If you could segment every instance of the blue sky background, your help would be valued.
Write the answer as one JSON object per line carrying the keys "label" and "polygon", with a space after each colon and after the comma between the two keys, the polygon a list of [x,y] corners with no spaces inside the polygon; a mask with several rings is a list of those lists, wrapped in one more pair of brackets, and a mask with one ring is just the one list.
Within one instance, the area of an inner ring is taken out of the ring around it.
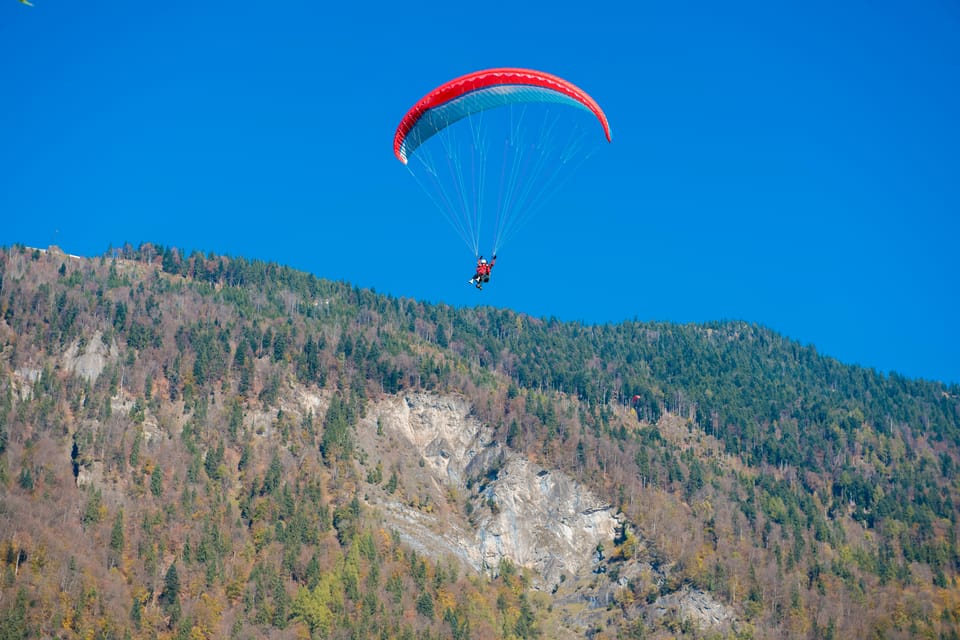
{"label": "blue sky background", "polygon": [[[960,383],[960,4],[954,0],[808,2],[658,0],[647,2],[374,2],[370,3],[173,1],[163,3],[35,0],[35,7],[0,1],[0,244],[58,245],[71,254],[100,255],[111,246],[144,241],[273,261],[386,293],[457,305],[488,304],[571,321],[603,322],[630,319],[684,322],[737,319],[760,323],[843,361],[924,378]],[[588,91],[606,110],[615,138],[503,249],[491,285],[480,294],[466,284],[473,257],[392,153],[392,135],[405,110],[436,85],[463,73],[493,66],[524,66],[559,74]]]}

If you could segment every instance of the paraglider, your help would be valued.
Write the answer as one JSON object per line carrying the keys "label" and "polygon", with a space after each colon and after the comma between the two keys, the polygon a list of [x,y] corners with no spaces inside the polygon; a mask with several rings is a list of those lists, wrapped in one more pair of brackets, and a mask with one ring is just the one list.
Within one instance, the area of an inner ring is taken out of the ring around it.
{"label": "paraglider", "polygon": [[477,261],[477,270],[470,282],[480,288],[489,281],[493,261],[487,265],[480,253],[481,242],[489,242],[494,260],[499,249],[539,206],[562,185],[605,139],[608,143],[612,137],[607,117],[597,102],[579,87],[560,77],[535,70],[516,68],[494,68],[466,74],[443,84],[426,94],[405,114],[395,132],[393,147],[396,158],[404,164],[465,242]]}
{"label": "paraglider", "polygon": [[482,255],[478,257],[475,273],[473,277],[468,282],[475,285],[477,289],[482,289],[482,285],[485,283],[489,283],[493,266],[495,265],[497,256],[493,254],[492,261],[488,262]]}

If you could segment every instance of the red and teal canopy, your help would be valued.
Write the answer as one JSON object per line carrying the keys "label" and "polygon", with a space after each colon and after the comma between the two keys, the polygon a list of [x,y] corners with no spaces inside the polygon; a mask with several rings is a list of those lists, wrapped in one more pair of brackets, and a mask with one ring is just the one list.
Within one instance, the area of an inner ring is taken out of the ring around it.
{"label": "red and teal canopy", "polygon": [[479,112],[507,105],[523,103],[559,103],[591,111],[600,122],[607,140],[611,141],[611,132],[606,116],[596,101],[575,85],[555,75],[523,68],[495,68],[467,74],[443,84],[427,94],[410,109],[400,122],[394,138],[394,154],[405,165],[410,155],[426,140],[449,125]]}

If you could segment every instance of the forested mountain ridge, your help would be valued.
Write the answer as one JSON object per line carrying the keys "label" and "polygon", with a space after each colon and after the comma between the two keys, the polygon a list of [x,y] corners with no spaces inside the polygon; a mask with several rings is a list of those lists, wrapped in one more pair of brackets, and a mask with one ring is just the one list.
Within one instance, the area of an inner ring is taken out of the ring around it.
{"label": "forested mountain ridge", "polygon": [[[847,366],[764,328],[741,322],[688,325],[633,322],[596,326],[540,319],[493,308],[459,309],[376,294],[276,265],[146,244],[89,260],[17,246],[0,251],[0,550],[3,560],[0,638],[33,635],[124,637],[180,636],[455,637],[535,637],[582,623],[593,637],[701,636],[782,637],[955,637],[960,626],[957,463],[960,456],[960,388]],[[614,505],[626,526],[603,548],[592,579],[572,577],[550,593],[529,590],[536,580],[508,562],[481,578],[438,556],[416,552],[382,521],[376,496],[395,496],[420,513],[444,508],[474,520],[501,507],[480,489],[496,479],[495,463],[458,495],[417,492],[412,467],[370,459],[381,400],[414,392],[462,397],[497,444],[544,468],[568,474]],[[730,627],[703,627],[669,602],[692,588],[710,594],[737,614]],[[289,409],[293,390],[318,396],[316,415]]]}

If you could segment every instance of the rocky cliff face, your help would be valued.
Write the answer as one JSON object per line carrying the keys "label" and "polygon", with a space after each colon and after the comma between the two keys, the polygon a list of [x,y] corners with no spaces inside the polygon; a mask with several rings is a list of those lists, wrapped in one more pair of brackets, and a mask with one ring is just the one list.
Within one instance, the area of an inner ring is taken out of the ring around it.
{"label": "rocky cliff face", "polygon": [[92,336],[89,341],[77,339],[69,347],[63,355],[62,360],[63,365],[66,369],[90,382],[95,382],[102,372],[107,363],[118,358],[119,351],[115,342],[111,341],[109,346],[103,342],[103,334],[97,330]]}
{"label": "rocky cliff face", "polygon": [[497,478],[485,487],[483,495],[492,506],[477,522],[478,550],[484,567],[495,566],[503,556],[520,565],[534,569],[547,587],[555,587],[560,580],[588,569],[594,561],[598,544],[610,548],[618,524],[609,504],[604,503],[562,473],[544,470],[524,459],[510,455],[499,470]]}
{"label": "rocky cliff face", "polygon": [[493,440],[491,430],[470,415],[470,406],[458,397],[412,394],[380,400],[369,414],[368,424],[359,428],[372,465],[374,458],[405,467],[403,478],[416,478],[417,485],[404,487],[405,502],[384,491],[370,494],[409,542],[453,554],[475,570],[496,574],[503,559],[532,570],[536,587],[553,589],[561,580],[589,569],[596,560],[598,544],[611,547],[618,523],[612,508],[563,473],[543,469]]}
{"label": "rocky cliff face", "polygon": [[[550,630],[553,637],[580,637],[603,621],[618,592],[634,579],[654,586],[666,583],[669,567],[655,568],[640,556],[618,567],[619,578],[609,580],[598,547],[609,554],[621,523],[613,508],[564,473],[540,467],[493,439],[493,430],[472,416],[470,404],[458,396],[417,393],[384,398],[374,403],[357,432],[365,467],[372,470],[379,463],[387,476],[394,472],[403,482],[393,493],[380,485],[366,494],[368,502],[379,510],[385,525],[398,531],[404,541],[418,551],[438,558],[451,557],[473,570],[496,575],[505,561],[530,570],[533,587],[554,593],[557,625]],[[652,602],[630,610],[627,617],[652,616],[688,619],[704,631],[729,629],[736,623],[732,610],[702,591],[688,588],[656,597]]]}

